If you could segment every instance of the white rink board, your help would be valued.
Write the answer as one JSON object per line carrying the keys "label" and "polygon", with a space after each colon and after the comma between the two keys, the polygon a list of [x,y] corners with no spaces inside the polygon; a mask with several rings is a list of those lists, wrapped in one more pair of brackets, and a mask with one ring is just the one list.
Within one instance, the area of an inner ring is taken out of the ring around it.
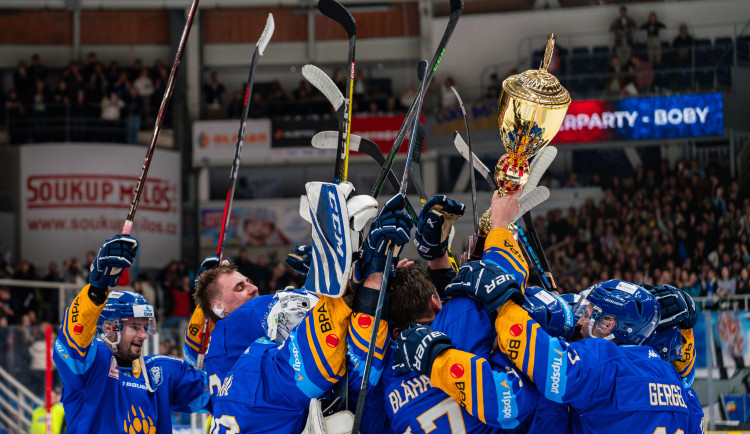
{"label": "white rink board", "polygon": [[[50,261],[62,262],[66,258],[76,256],[84,263],[86,250],[98,250],[105,239],[120,233],[129,211],[134,189],[146,154],[146,148],[141,146],[105,144],[48,144],[23,146],[20,153],[20,209],[21,257],[39,265],[46,265]],[[148,175],[136,213],[132,233],[139,241],[138,264],[143,267],[161,267],[171,259],[179,258],[181,229],[180,156],[178,152],[156,149],[153,155]]]}

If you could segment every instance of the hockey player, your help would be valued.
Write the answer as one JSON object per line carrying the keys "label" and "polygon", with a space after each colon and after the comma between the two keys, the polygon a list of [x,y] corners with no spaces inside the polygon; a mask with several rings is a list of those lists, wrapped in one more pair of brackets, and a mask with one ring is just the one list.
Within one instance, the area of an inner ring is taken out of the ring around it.
{"label": "hockey player", "polygon": [[[386,204],[372,224],[364,248],[361,268],[365,286],[356,291],[351,309],[342,297],[336,298],[321,294],[317,304],[311,299],[304,314],[305,306],[300,302],[284,305],[281,300],[272,302],[263,319],[265,326],[264,335],[251,337],[248,329],[233,329],[235,315],[242,307],[217,322],[215,333],[226,323],[226,337],[247,342],[245,351],[241,354],[213,393],[214,413],[211,432],[300,432],[305,424],[310,400],[322,397],[344,376],[348,350],[363,361],[368,348],[379,287],[379,275],[383,272],[388,242],[402,246],[409,241],[410,221],[408,215],[401,210],[404,200],[403,196],[397,196]],[[373,366],[374,382],[380,380],[375,371],[382,371],[384,349],[387,342],[387,325],[380,326]],[[323,214],[338,217],[349,227],[349,218],[345,211],[344,194],[339,194],[337,203],[324,210]],[[226,267],[219,266],[205,272],[199,279],[199,291],[209,289]],[[315,257],[306,284],[312,287],[311,279],[326,277],[319,268],[326,258]],[[327,237],[320,231],[313,236],[313,252],[323,252],[320,240]],[[213,337],[205,363],[210,370],[213,361],[214,344]],[[212,309],[216,299],[200,298],[204,310]],[[320,196],[326,198],[327,190],[341,187],[324,184]],[[314,232],[326,227],[314,219]],[[232,288],[216,285],[216,291],[228,291]],[[326,285],[339,284],[330,279]],[[219,357],[234,357],[231,353]],[[308,201],[312,191],[308,187]]]}
{"label": "hockey player", "polygon": [[[432,284],[436,280],[416,265],[400,269],[389,288],[392,303],[391,316],[392,331],[395,337],[411,323],[428,324],[454,338],[456,343],[462,350],[479,354],[497,369],[496,375],[504,385],[485,398],[499,400],[505,404],[500,412],[484,412],[482,400],[469,403],[476,411],[474,416],[443,391],[431,384],[428,376],[410,372],[403,375],[391,368],[386,370],[383,376],[387,415],[396,432],[426,433],[435,430],[439,432],[465,432],[478,433],[497,432],[502,427],[504,432],[526,432],[530,430],[537,432],[551,427],[557,432],[566,432],[568,415],[566,406],[544,401],[534,388],[523,387],[524,382],[501,354],[491,355],[495,334],[490,315],[474,300],[465,296],[453,297],[442,308],[439,293],[444,291]],[[441,243],[432,236],[448,233],[450,220],[443,218],[431,209],[433,204],[458,215],[462,214],[464,206],[444,197],[428,201],[421,212],[414,241],[422,258],[430,260],[430,269],[439,268],[442,259],[447,265],[446,243]],[[393,364],[394,349],[393,345],[389,354],[389,365]],[[459,372],[451,372],[451,376],[458,376]]]}
{"label": "hockey player", "polygon": [[107,288],[116,286],[123,269],[129,268],[136,254],[137,240],[130,236],[118,235],[104,242],[91,266],[89,281],[66,310],[56,343],[53,357],[64,386],[62,399],[69,433],[172,433],[170,411],[194,412],[206,410],[208,403],[208,382],[205,374],[191,368],[187,363],[165,356],[142,357],[142,348],[147,336],[155,334],[154,310],[140,294],[126,291],[111,291]]}
{"label": "hockey player", "polygon": [[[582,313],[579,323],[584,340],[570,344],[550,336],[521,307],[523,296],[521,281],[511,272],[488,261],[477,266],[471,263],[464,265],[466,271],[459,284],[447,289],[448,293],[462,293],[477,298],[489,312],[498,312],[495,327],[499,349],[534,383],[539,392],[552,401],[570,404],[574,412],[574,432],[599,432],[603,430],[651,433],[701,432],[700,424],[691,416],[688,401],[694,397],[682,390],[682,382],[672,366],[664,362],[651,348],[638,346],[655,328],[660,316],[657,300],[642,287],[622,281],[608,281],[595,286],[576,308]],[[404,331],[399,338],[396,362],[411,370],[430,375],[431,382],[461,402],[478,401],[499,386],[492,372],[485,368],[475,370],[477,356],[454,349],[448,337],[424,326]],[[487,250],[494,249],[510,257],[520,258],[517,245],[507,228],[518,208],[517,195],[511,194],[500,197],[495,193],[492,202],[492,230],[487,239]],[[485,407],[501,406],[500,402],[484,400]],[[451,378],[449,372],[463,372],[459,378]]]}

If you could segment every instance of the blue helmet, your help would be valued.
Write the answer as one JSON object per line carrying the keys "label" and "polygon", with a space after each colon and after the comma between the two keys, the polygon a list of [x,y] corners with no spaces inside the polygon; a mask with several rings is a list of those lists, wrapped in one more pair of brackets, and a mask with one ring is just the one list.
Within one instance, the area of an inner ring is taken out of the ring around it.
{"label": "blue helmet", "polygon": [[674,326],[664,329],[658,329],[643,341],[643,345],[653,348],[662,359],[669,362],[681,359],[683,355],[682,346],[683,348],[682,335],[682,329],[678,326]]}
{"label": "blue helmet", "polygon": [[[97,332],[99,336],[104,342],[108,344],[116,351],[116,346],[119,342],[124,321],[137,318],[145,318],[149,320],[146,329],[146,334],[151,335],[156,334],[154,309],[142,295],[131,291],[111,291],[109,295],[103,310],[99,317],[97,324]],[[105,323],[108,332],[116,332],[117,339],[114,343],[108,338],[105,332]]]}
{"label": "blue helmet", "polygon": [[654,296],[641,286],[624,281],[612,279],[598,284],[591,287],[587,295],[583,296],[574,309],[575,318],[589,317],[588,330],[590,336],[594,336],[595,329],[602,333],[609,327],[604,323],[610,320],[616,321],[607,336],[601,336],[608,340],[615,340],[619,343],[626,344],[640,345],[655,329],[660,318],[660,310],[658,302]]}
{"label": "blue helmet", "polygon": [[538,323],[545,332],[552,336],[568,340],[572,338],[575,326],[573,311],[570,305],[560,296],[535,286],[526,287],[525,293],[526,297],[522,307],[529,312],[530,316]]}
{"label": "blue helmet", "polygon": [[263,320],[263,327],[267,338],[274,342],[282,342],[288,337],[291,332],[302,320],[310,309],[316,304],[319,299],[317,295],[304,289],[290,289],[276,292],[272,300],[267,307]]}

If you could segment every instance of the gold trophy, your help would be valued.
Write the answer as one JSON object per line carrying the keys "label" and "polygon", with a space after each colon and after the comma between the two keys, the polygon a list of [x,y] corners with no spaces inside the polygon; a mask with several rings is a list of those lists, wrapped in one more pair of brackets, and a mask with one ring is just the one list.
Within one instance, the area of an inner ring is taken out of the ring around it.
{"label": "gold trophy", "polygon": [[[498,193],[502,195],[520,190],[529,178],[529,159],[535,155],[549,143],[559,130],[571,101],[569,93],[560,83],[557,78],[547,71],[554,50],[554,34],[549,35],[542,64],[538,70],[534,69],[509,77],[503,82],[498,109],[498,118],[500,137],[506,152],[499,160],[494,170],[494,178],[498,186]],[[491,213],[488,209],[480,219],[479,233],[469,239],[467,250],[470,254],[468,260],[476,260],[482,257],[485,239],[491,228]],[[467,253],[463,253],[462,262],[466,262]]]}

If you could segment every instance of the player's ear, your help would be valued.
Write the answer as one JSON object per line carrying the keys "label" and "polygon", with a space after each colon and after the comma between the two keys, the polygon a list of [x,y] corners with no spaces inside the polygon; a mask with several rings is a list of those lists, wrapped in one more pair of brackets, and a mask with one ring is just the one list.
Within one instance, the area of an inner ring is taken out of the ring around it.
{"label": "player's ear", "polygon": [[393,329],[392,334],[392,339],[398,339],[402,331],[402,329],[397,327]]}
{"label": "player's ear", "polygon": [[433,313],[437,314],[440,310],[442,308],[442,304],[437,294],[433,294],[430,299],[430,307],[433,312]]}

